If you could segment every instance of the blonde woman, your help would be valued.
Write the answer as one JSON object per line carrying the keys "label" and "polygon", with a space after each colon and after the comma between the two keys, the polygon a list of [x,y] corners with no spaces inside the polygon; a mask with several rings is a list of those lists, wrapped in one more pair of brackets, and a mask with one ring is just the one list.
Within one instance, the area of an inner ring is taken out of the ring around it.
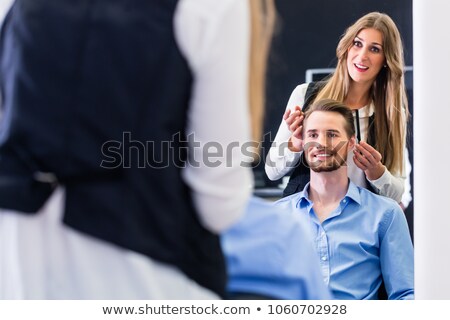
{"label": "blonde woman", "polygon": [[[304,84],[297,86],[291,95],[282,121],[266,161],[265,170],[270,180],[276,180],[294,170],[284,193],[285,196],[300,191],[309,180],[309,173],[302,160],[301,134],[303,119],[303,113],[312,101],[329,98],[343,102],[353,110],[359,143],[355,147],[352,157],[348,157],[348,176],[354,183],[400,202],[405,189],[406,174],[405,169],[409,163],[405,146],[408,114],[408,107],[404,81],[404,62],[401,36],[394,22],[387,14],[372,12],[362,17],[346,30],[337,47],[336,53],[338,61],[335,72],[323,82],[315,84]],[[410,188],[408,180],[406,188]]]}

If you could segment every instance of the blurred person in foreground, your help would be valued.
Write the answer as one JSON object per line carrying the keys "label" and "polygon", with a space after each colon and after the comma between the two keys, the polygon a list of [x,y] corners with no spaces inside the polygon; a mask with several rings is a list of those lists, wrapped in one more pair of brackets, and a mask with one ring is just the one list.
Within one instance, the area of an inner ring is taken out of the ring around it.
{"label": "blurred person in foreground", "polygon": [[2,28],[0,47],[0,75],[2,103],[0,131],[0,299],[213,299],[225,296],[226,270],[218,234],[234,223],[243,214],[251,192],[252,177],[250,168],[242,166],[240,148],[235,148],[218,160],[230,165],[215,167],[206,162],[209,141],[223,146],[250,141],[249,99],[258,101],[261,90],[258,80],[261,51],[253,50],[264,48],[267,35],[256,33],[264,22],[260,16],[260,0],[169,0],[159,1],[113,0],[79,1],[15,0],[7,15]]}

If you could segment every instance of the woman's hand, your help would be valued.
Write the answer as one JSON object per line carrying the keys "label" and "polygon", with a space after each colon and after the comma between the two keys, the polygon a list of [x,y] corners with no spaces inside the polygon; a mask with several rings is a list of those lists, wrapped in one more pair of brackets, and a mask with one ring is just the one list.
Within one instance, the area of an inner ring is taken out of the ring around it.
{"label": "woman's hand", "polygon": [[304,116],[299,106],[296,106],[293,112],[289,108],[284,114],[283,118],[288,127],[290,132],[291,132],[291,136],[288,142],[288,146],[291,151],[296,152],[300,152],[303,150],[302,141],[302,129]]}
{"label": "woman's hand", "polygon": [[377,180],[382,176],[385,171],[385,166],[381,162],[382,156],[377,150],[367,143],[363,141],[355,145],[354,151],[354,155],[353,159],[357,167],[363,170],[368,180]]}

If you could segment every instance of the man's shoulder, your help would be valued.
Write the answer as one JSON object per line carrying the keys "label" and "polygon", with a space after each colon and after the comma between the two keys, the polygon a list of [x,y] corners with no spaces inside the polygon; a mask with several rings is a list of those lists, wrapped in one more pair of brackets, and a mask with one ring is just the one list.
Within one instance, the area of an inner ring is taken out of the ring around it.
{"label": "man's shoulder", "polygon": [[284,197],[274,202],[274,205],[279,207],[296,206],[297,204],[300,200],[302,196],[302,192],[298,192],[300,193],[295,193],[291,195]]}
{"label": "man's shoulder", "polygon": [[[294,223],[300,220],[294,209],[276,204],[280,201],[285,199],[284,198],[276,202],[269,201],[256,197],[252,197],[249,202],[246,212],[241,222],[236,225],[257,227],[262,230],[267,230],[277,226],[279,231],[280,230],[286,229]],[[288,205],[290,205],[289,202],[282,202]]]}
{"label": "man's shoulder", "polygon": [[372,209],[378,209],[384,212],[395,212],[399,210],[401,211],[399,204],[392,199],[387,197],[376,194],[364,188],[357,186],[361,199],[361,205],[368,206]]}
{"label": "man's shoulder", "polygon": [[286,246],[286,243],[291,242],[302,243],[298,240],[307,241],[309,236],[308,225],[303,216],[299,214],[292,209],[280,207],[271,202],[260,199],[256,197],[252,197],[246,211],[240,220],[226,232],[222,234],[222,243],[230,245],[238,245],[246,243],[246,248],[250,245],[255,248],[275,248],[279,257],[283,257],[283,255],[292,253],[292,249]]}

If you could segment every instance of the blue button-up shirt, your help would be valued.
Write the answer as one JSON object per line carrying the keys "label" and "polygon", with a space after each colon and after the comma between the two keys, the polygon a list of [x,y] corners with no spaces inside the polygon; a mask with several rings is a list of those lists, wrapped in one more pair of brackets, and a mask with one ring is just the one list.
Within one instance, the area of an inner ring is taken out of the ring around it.
{"label": "blue button-up shirt", "polygon": [[389,299],[414,299],[413,278],[413,248],[406,220],[403,212],[396,202],[388,198],[379,196],[350,182],[347,193],[338,206],[321,224],[313,210],[313,203],[308,196],[309,182],[305,187],[303,191],[277,201],[276,205],[285,210],[296,212],[307,219],[313,233],[315,245],[320,261],[320,266],[324,280],[328,285],[336,299],[377,299],[377,293],[383,279]]}
{"label": "blue button-up shirt", "polygon": [[253,197],[250,202],[244,215],[236,225],[222,235],[221,240],[227,263],[229,277],[228,288],[229,293],[241,293],[254,294],[279,299],[332,299],[331,293],[323,281],[308,225],[306,221],[292,211],[282,211],[269,202]]}

